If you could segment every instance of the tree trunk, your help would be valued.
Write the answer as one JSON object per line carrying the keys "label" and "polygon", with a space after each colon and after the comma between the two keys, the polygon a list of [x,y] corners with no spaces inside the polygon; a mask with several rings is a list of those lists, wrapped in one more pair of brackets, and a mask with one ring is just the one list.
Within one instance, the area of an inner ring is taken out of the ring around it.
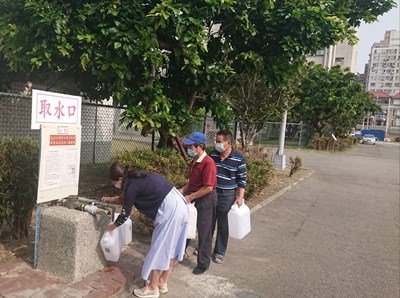
{"label": "tree trunk", "polygon": [[250,128],[247,137],[247,145],[252,144],[256,135],[257,135],[258,131],[256,128]]}
{"label": "tree trunk", "polygon": [[245,129],[243,127],[243,123],[241,122],[239,122],[239,128],[241,137],[240,139],[243,152],[247,151],[246,136]]}
{"label": "tree trunk", "polygon": [[14,219],[12,224],[13,228],[13,234],[17,239],[21,238],[25,238],[29,237],[29,233],[30,225],[32,217],[32,209],[30,209],[19,213],[21,217],[17,217]]}
{"label": "tree trunk", "polygon": [[159,130],[160,138],[159,143],[158,141],[157,148],[160,149],[172,149],[173,147],[173,138],[168,134],[168,130],[164,128],[160,128]]}

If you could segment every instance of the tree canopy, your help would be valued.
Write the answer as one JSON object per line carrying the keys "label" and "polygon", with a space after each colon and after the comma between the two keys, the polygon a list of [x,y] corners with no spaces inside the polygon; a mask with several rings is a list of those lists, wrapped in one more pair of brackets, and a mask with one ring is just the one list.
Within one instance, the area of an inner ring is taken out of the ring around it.
{"label": "tree canopy", "polygon": [[212,96],[232,72],[240,73],[246,71],[248,62],[253,63],[253,59],[261,59],[261,74],[270,87],[285,86],[305,61],[305,55],[312,54],[317,50],[339,42],[345,39],[356,42],[354,27],[362,21],[371,22],[395,5],[394,0],[345,0],[301,0],[297,1],[233,0],[160,0],[156,1],[116,0],[70,0],[2,0],[0,4],[0,58],[4,58],[11,71],[39,73],[41,78],[51,78],[51,85],[63,81],[65,91],[74,94],[79,93],[92,100],[103,100],[111,97],[116,106],[125,107],[124,119],[126,123],[146,130],[157,129],[171,136],[200,113],[212,112],[218,122],[224,123],[230,115],[226,112],[228,105],[217,96]]}
{"label": "tree canopy", "polygon": [[375,112],[381,109],[374,101],[372,95],[368,92],[364,91],[362,85],[357,82],[357,76],[350,72],[349,68],[343,69],[339,66],[335,66],[328,70],[319,65],[315,65],[309,69],[301,81],[301,86],[296,94],[300,99],[291,112],[297,119],[311,125],[316,132],[321,136],[328,132],[338,135],[342,135],[349,132],[357,124],[362,122],[366,112]]}

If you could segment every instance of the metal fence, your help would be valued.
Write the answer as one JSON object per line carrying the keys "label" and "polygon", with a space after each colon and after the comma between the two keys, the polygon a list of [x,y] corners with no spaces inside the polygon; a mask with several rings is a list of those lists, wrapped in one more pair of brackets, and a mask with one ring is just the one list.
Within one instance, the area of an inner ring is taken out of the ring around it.
{"label": "metal fence", "polygon": [[[285,147],[298,148],[307,148],[311,139],[313,131],[308,125],[296,123],[287,123],[286,127],[285,140]],[[262,145],[277,146],[279,142],[280,131],[281,123],[277,122],[267,122],[264,127],[256,136],[253,141],[253,145]]]}
{"label": "metal fence", "polygon": [[[308,125],[296,123],[287,123],[285,137],[285,147],[298,148],[305,148],[309,146],[309,143],[312,137],[312,129]],[[280,130],[281,124],[280,122],[268,122],[264,125],[263,129],[256,134],[251,145],[270,146],[276,147],[279,143]],[[214,144],[215,133],[219,130],[212,119],[212,118],[206,118],[203,123],[199,124],[197,127],[197,131],[202,131],[206,134],[208,146]],[[238,131],[238,124],[232,123],[231,130],[237,143],[240,138],[240,134]]]}
{"label": "metal fence", "polygon": [[[147,149],[151,150],[157,143],[159,139],[158,132],[153,135],[144,136],[133,128],[128,128],[124,125],[120,125],[119,119],[123,110],[104,104],[83,103],[81,120],[82,128],[81,159],[81,164],[108,162],[120,152],[136,149]],[[4,93],[0,93],[0,137],[7,136],[27,136],[39,140],[40,135],[38,130],[31,130],[31,97],[24,95]],[[306,125],[289,123],[287,124],[285,146],[290,147],[306,147],[311,137],[311,131]],[[272,122],[268,122],[262,130],[254,137],[253,145],[262,145],[277,146],[279,141],[280,123]],[[210,117],[206,117],[193,126],[193,131],[201,131],[205,133],[207,137],[207,145],[212,146],[214,142],[215,135],[218,130],[214,121]],[[235,139],[240,138],[240,135],[236,135],[235,125],[232,123],[232,129],[235,133]]]}
{"label": "metal fence", "polygon": [[[152,149],[153,141],[152,135],[142,136],[140,132],[132,128],[127,129],[125,125],[119,125],[119,118],[123,110],[115,108],[111,106],[88,103],[82,103],[82,114],[81,121],[82,127],[81,150],[81,164],[109,162],[116,154],[122,151],[128,151],[134,149]],[[39,130],[31,130],[31,97],[15,94],[0,93],[0,137],[9,136],[26,136],[39,140],[40,136]],[[158,135],[156,134],[154,140],[157,141]]]}

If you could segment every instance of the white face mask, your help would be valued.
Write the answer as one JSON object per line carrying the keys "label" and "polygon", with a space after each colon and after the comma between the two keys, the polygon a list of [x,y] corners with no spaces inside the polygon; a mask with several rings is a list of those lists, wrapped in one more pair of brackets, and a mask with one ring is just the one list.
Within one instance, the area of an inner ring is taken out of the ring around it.
{"label": "white face mask", "polygon": [[226,148],[224,147],[224,143],[217,143],[215,144],[215,148],[218,152],[222,153],[221,152],[225,151]]}
{"label": "white face mask", "polygon": [[192,158],[193,158],[197,155],[196,151],[192,150],[194,149],[189,149],[188,147],[187,152],[188,156]]}
{"label": "white face mask", "polygon": [[121,189],[121,185],[119,184],[114,184],[114,185],[117,189]]}

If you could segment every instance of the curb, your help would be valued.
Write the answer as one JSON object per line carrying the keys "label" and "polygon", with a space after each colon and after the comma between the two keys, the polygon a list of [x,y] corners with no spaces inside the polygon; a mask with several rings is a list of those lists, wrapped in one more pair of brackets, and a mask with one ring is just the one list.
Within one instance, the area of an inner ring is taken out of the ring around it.
{"label": "curb", "polygon": [[[303,177],[298,179],[299,180],[295,182],[286,187],[274,194],[268,197],[264,200],[253,207],[251,209],[251,214],[255,212],[261,208],[269,204],[295,186],[301,181],[305,179],[310,177],[315,172],[311,170],[308,174]],[[125,286],[113,295],[112,294],[112,298],[124,298],[132,296],[133,288],[131,288],[135,285],[139,287],[140,287],[144,286],[144,282],[140,276],[139,274],[139,277],[138,277],[131,282],[130,283],[126,283]],[[190,252],[186,254],[190,254],[192,253],[191,249],[191,245],[186,249],[191,251]]]}

